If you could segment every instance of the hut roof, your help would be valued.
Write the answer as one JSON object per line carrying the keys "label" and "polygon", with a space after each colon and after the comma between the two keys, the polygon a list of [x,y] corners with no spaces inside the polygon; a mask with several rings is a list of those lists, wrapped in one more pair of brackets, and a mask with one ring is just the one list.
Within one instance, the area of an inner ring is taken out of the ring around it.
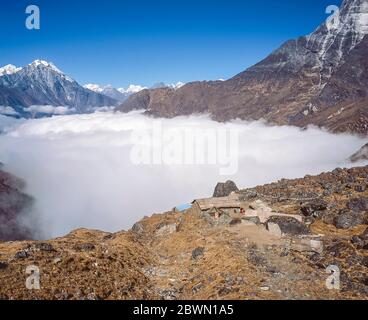
{"label": "hut roof", "polygon": [[227,197],[212,198],[204,199],[198,199],[193,201],[193,203],[197,203],[202,211],[208,210],[212,208],[241,208],[241,203],[238,198],[237,194],[233,194]]}

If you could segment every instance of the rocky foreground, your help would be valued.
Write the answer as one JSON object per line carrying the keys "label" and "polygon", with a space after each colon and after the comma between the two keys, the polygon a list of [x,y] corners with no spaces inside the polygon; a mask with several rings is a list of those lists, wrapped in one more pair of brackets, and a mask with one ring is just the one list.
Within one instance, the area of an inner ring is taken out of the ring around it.
{"label": "rocky foreground", "polygon": [[[209,213],[196,210],[194,206],[183,212],[173,211],[148,217],[135,224],[132,230],[112,234],[93,230],[76,230],[64,237],[42,242],[32,241],[0,243],[0,299],[265,299],[368,299],[368,167],[340,169],[314,177],[308,176],[302,179],[285,180],[251,189],[235,191],[228,198],[237,198],[246,208],[246,214],[271,213],[271,218],[266,222],[241,215],[237,218],[213,220]],[[30,265],[36,265],[40,270],[41,290],[26,290],[26,268]],[[340,290],[327,288],[326,280],[329,275],[325,269],[332,264],[340,269]],[[318,243],[319,247],[299,245],[306,237],[313,239],[310,243]],[[272,216],[272,213],[281,213],[288,216]],[[275,232],[275,225],[282,234]],[[220,188],[222,194],[227,188]]]}

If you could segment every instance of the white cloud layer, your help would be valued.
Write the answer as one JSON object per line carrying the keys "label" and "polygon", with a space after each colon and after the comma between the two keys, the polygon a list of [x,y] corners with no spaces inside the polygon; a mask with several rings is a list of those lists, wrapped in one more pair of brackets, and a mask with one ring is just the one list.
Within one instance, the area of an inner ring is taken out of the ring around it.
{"label": "white cloud layer", "polygon": [[58,115],[64,115],[75,112],[75,109],[70,108],[65,106],[61,106],[41,105],[32,105],[32,106],[25,108],[24,111],[29,113],[38,114]]}
{"label": "white cloud layer", "polygon": [[0,115],[10,116],[14,116],[18,114],[15,109],[9,106],[0,106]]}
{"label": "white cloud layer", "polygon": [[[6,122],[0,116],[0,126],[7,127],[6,134],[0,135],[0,162],[6,163],[6,169],[27,181],[27,192],[37,199],[34,214],[41,218],[45,232],[44,237],[60,236],[80,227],[94,228],[109,231],[116,231],[129,228],[145,215],[164,211],[197,198],[211,196],[217,182],[232,179],[241,187],[250,187],[284,178],[294,178],[331,170],[337,167],[349,166],[346,159],[367,142],[357,137],[345,134],[334,135],[312,127],[304,131],[294,127],[270,127],[261,122],[251,122],[235,121],[226,124],[214,122],[206,116],[194,116],[163,120],[147,118],[138,112],[123,114],[109,112],[84,115],[72,115],[49,118]],[[131,134],[133,130],[145,130],[159,121],[167,129],[188,128],[224,129],[238,130],[240,143],[239,170],[234,176],[220,176],[218,165],[135,165],[131,162],[130,155],[132,149]]]}

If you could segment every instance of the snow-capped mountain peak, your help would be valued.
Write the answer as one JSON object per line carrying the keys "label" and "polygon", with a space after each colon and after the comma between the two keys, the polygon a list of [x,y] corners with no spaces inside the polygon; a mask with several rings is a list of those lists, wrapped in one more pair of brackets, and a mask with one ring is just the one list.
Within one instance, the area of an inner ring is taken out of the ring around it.
{"label": "snow-capped mountain peak", "polygon": [[21,68],[19,68],[11,64],[9,64],[1,68],[0,69],[0,76],[13,74],[23,69]]}
{"label": "snow-capped mountain peak", "polygon": [[157,83],[152,86],[151,89],[169,88],[176,90],[180,88],[185,85],[185,83],[178,81],[180,82],[169,84],[162,82]]}
{"label": "snow-capped mountain peak", "polygon": [[178,81],[180,82],[175,83],[170,85],[170,87],[176,90],[179,89],[185,85],[185,83]]}
{"label": "snow-capped mountain peak", "polygon": [[20,69],[13,66],[7,66],[1,69],[4,74],[0,76],[0,96],[5,106],[16,107],[17,111],[26,117],[26,109],[32,105],[41,106],[60,106],[67,107],[70,111],[82,113],[87,112],[95,108],[107,106],[113,106],[118,103],[118,99],[111,99],[110,97],[87,90],[81,86],[74,80],[66,75],[52,63],[42,60],[36,60]]}
{"label": "snow-capped mountain peak", "polygon": [[52,62],[48,62],[44,60],[35,60],[27,66],[27,67],[31,69],[32,72],[34,72],[34,70],[43,69],[51,70],[56,73],[60,75],[61,77],[70,82],[75,82],[73,79],[68,76],[57,67]]}
{"label": "snow-capped mountain peak", "polygon": [[83,87],[89,90],[99,93],[103,92],[104,89],[105,88],[97,84],[85,84]]}
{"label": "snow-capped mountain peak", "polygon": [[60,73],[64,73],[61,70],[56,67],[53,63],[45,61],[46,60],[35,60],[29,65],[32,66],[37,67],[41,65],[42,66],[53,69],[54,71]]}
{"label": "snow-capped mountain peak", "polygon": [[129,96],[142,90],[147,88],[139,85],[131,85],[127,88],[115,88],[111,85],[102,86],[97,84],[87,84],[83,86],[83,87],[89,90],[93,91],[97,93],[103,94],[114,99],[122,102],[128,98]]}
{"label": "snow-capped mountain peak", "polygon": [[341,10],[343,17],[342,21],[344,29],[351,31],[359,35],[361,40],[364,36],[368,34],[368,0],[348,0],[350,1],[345,0],[342,6]]}
{"label": "snow-capped mountain peak", "polygon": [[[323,89],[335,70],[341,66],[345,62],[345,58],[349,56],[350,52],[359,45],[368,34],[368,0],[344,0],[339,10],[334,11],[333,15],[328,19],[312,33],[304,37],[306,43],[305,47],[311,54],[315,53],[316,65],[320,70],[320,77],[319,88]],[[300,61],[291,59],[296,65],[300,65]]]}
{"label": "snow-capped mountain peak", "polygon": [[117,90],[122,93],[125,94],[133,94],[148,88],[138,85],[132,85],[134,84],[128,86],[130,87],[127,88],[118,88]]}

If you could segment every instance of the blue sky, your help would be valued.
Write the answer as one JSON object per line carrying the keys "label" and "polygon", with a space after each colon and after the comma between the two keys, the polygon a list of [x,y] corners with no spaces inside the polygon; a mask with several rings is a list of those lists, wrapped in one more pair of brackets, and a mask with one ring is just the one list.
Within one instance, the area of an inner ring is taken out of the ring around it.
{"label": "blue sky", "polygon": [[[173,83],[179,81],[187,82],[197,80],[226,79],[242,71],[263,58],[285,41],[312,32],[327,16],[325,10],[328,5],[340,5],[342,0],[264,0],[260,1],[236,0],[196,0],[176,1],[158,0],[154,1],[96,0],[2,0],[0,14],[0,66],[11,63],[21,67],[36,59],[44,59],[55,63],[58,67],[81,83],[111,84],[117,87],[127,86],[132,83],[148,86],[158,82]],[[31,4],[39,5],[41,12],[41,31],[31,31],[25,28],[25,8]]]}

